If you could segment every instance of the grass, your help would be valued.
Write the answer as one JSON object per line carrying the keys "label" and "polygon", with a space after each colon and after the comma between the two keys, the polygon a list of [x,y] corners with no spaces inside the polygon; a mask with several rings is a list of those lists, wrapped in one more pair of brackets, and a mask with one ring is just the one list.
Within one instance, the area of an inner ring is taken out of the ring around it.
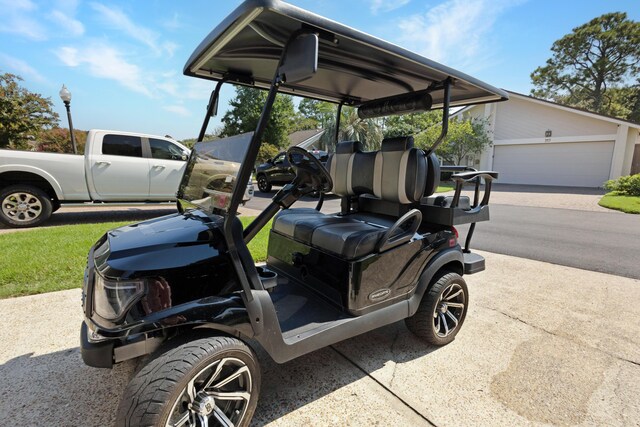
{"label": "grass", "polygon": [[455,189],[455,186],[452,184],[445,184],[441,185],[438,185],[438,186],[435,192],[438,193],[446,192],[451,191]]}
{"label": "grass", "polygon": [[626,196],[620,195],[615,192],[611,192],[603,196],[599,202],[599,205],[607,208],[621,211],[626,213],[635,214],[640,214],[640,196]]}
{"label": "grass", "polygon": [[[87,254],[91,246],[107,230],[127,224],[127,222],[110,222],[106,223],[73,225],[36,229],[27,231],[4,234],[0,237],[0,298],[14,297],[81,287]],[[269,224],[249,243],[249,248],[256,262],[266,260]],[[253,218],[241,216],[242,223],[246,226]]]}

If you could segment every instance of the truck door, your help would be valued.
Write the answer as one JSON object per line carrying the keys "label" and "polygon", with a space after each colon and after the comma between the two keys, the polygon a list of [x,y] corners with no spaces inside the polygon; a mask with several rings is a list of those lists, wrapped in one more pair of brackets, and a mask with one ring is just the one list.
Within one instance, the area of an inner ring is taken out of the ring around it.
{"label": "truck door", "polygon": [[91,172],[95,190],[101,201],[141,201],[148,200],[149,194],[149,159],[143,157],[142,137],[131,135],[105,134],[102,142],[101,153],[91,157]]}
{"label": "truck door", "polygon": [[189,153],[179,146],[170,141],[161,139],[148,138],[151,156],[150,160],[149,177],[149,196],[150,200],[174,200],[185,169]]}

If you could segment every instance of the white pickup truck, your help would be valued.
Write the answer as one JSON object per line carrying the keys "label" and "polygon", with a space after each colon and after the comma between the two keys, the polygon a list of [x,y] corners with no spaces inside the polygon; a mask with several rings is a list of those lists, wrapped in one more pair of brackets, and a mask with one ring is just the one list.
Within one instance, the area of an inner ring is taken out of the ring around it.
{"label": "white pickup truck", "polygon": [[[153,135],[103,130],[92,130],[88,133],[84,156],[69,154],[0,150],[0,221],[12,227],[29,227],[36,226],[47,220],[63,203],[84,202],[121,202],[174,201],[190,152],[188,148],[173,140]],[[252,192],[248,188],[245,198],[250,197]]]}

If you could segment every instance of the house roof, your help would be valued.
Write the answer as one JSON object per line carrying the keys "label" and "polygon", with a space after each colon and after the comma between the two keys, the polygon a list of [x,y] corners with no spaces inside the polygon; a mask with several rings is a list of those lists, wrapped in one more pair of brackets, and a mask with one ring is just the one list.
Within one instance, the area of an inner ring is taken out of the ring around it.
{"label": "house roof", "polygon": [[[514,91],[504,90],[509,94],[512,99],[519,99],[545,105],[589,117],[614,123],[618,125],[626,125],[640,130],[640,123],[635,122],[618,118],[603,114],[592,112],[581,108],[573,107],[561,104],[555,102],[534,97],[530,95],[525,95]],[[452,114],[453,117],[461,114],[476,106],[474,105],[469,105]]]}
{"label": "house roof", "polygon": [[293,133],[288,136],[289,140],[289,146],[300,146],[305,148],[320,139],[325,130],[301,130]]}

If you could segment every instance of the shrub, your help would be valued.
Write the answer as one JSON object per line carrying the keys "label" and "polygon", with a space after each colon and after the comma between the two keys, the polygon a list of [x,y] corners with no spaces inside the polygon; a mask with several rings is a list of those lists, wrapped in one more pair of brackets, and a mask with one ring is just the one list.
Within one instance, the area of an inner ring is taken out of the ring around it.
{"label": "shrub", "polygon": [[634,196],[640,196],[640,174],[634,174],[636,175],[623,176],[615,180],[610,180],[605,182],[603,186],[606,190],[611,191],[616,191],[619,195]]}

